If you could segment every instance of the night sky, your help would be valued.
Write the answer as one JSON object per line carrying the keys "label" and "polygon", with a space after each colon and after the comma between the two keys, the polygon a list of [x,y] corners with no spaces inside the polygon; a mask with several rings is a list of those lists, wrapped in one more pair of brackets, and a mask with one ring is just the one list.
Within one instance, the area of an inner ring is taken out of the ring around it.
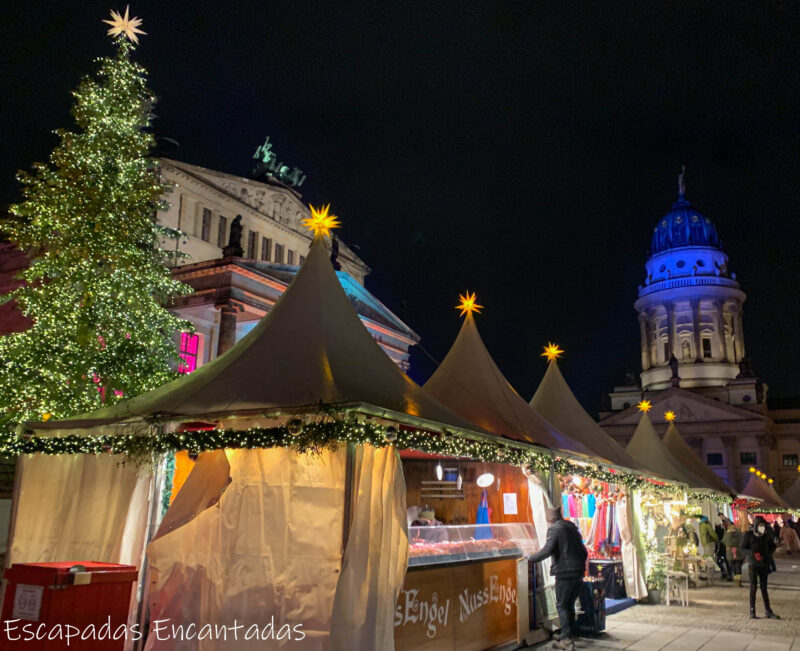
{"label": "night sky", "polygon": [[[551,339],[567,350],[561,368],[583,404],[594,413],[603,393],[621,380],[627,366],[640,371],[638,324],[633,306],[655,224],[676,199],[679,167],[687,165],[687,199],[716,222],[745,293],[745,342],[755,370],[775,396],[800,395],[796,341],[798,325],[800,134],[800,5],[796,2],[532,2],[432,3],[172,2],[139,0],[130,7],[147,32],[135,57],[150,71],[150,86],[158,96],[156,133],[180,141],[177,159],[234,174],[247,175],[255,148],[269,135],[280,158],[305,170],[304,200],[329,203],[345,224],[340,234],[373,269],[366,286],[420,334],[425,351],[442,360],[461,325],[454,307],[459,291],[475,290],[486,309],[477,322],[489,350],[513,386],[528,400],[545,372],[540,347]],[[68,112],[81,75],[95,71],[94,57],[114,51],[101,21],[115,5],[87,0],[80,3],[7,3],[1,12],[0,73],[5,91],[0,106],[0,204],[18,199],[14,171],[46,158],[57,141],[51,130],[72,125]],[[435,365],[418,351],[411,376],[424,382]]]}

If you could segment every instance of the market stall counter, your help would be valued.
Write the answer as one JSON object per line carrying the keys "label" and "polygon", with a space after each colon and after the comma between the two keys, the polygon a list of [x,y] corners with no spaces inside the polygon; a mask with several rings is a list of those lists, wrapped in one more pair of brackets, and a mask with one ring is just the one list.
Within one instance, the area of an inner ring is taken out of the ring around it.
{"label": "market stall counter", "polygon": [[409,526],[409,566],[395,611],[395,643],[397,649],[462,650],[481,650],[512,642],[519,642],[530,629],[528,601],[528,556],[539,548],[533,525],[526,523],[439,526]]}

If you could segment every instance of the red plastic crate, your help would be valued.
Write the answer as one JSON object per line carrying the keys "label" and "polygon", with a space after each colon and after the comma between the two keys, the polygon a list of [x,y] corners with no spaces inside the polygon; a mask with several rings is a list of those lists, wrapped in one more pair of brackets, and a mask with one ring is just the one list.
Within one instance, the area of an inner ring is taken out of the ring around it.
{"label": "red plastic crate", "polygon": [[[82,561],[71,562],[16,564],[6,571],[4,578],[7,584],[2,615],[2,629],[0,633],[0,650],[18,649],[28,651],[59,651],[68,649],[84,651],[121,651],[126,643],[124,635],[115,640],[114,635],[127,632],[128,638],[136,634],[130,629],[123,630],[127,623],[133,585],[139,573],[135,566]],[[69,572],[75,565],[84,568],[77,572]],[[27,639],[32,636],[44,636],[43,639]],[[67,634],[73,635],[67,642]]]}

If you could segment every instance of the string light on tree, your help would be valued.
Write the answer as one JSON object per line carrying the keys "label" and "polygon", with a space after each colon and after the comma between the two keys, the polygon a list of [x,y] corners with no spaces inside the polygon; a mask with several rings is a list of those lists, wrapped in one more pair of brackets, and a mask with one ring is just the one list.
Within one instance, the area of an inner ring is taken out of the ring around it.
{"label": "string light on tree", "polygon": [[548,362],[551,362],[561,357],[564,352],[558,345],[550,342],[544,347],[544,351],[541,355],[542,357],[546,357]]}
{"label": "string light on tree", "polygon": [[190,291],[188,287],[173,279],[166,264],[170,240],[181,235],[154,222],[153,214],[168,207],[165,198],[170,188],[161,179],[157,160],[149,155],[156,144],[149,124],[155,99],[146,82],[146,70],[131,60],[141,19],[113,13],[110,33],[114,38],[115,55],[101,58],[96,76],[85,78],[74,93],[72,114],[78,128],[57,131],[60,140],[47,163],[36,163],[32,173],[20,172],[23,201],[9,208],[9,217],[0,222],[1,233],[31,255],[29,267],[21,274],[25,284],[0,298],[13,301],[34,323],[28,330],[0,337],[0,424],[53,419],[86,412],[157,387],[176,376],[177,354],[175,336],[191,327],[162,306]]}
{"label": "string light on tree", "polygon": [[471,295],[468,291],[459,296],[460,303],[455,308],[460,311],[460,316],[462,316],[480,313],[483,308],[483,306],[476,303],[476,294],[474,291]]}

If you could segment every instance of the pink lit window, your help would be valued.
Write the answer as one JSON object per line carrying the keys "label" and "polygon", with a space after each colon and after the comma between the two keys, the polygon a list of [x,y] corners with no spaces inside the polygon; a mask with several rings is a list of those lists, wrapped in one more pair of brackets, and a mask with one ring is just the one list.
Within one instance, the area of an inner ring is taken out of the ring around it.
{"label": "pink lit window", "polygon": [[187,374],[193,372],[197,367],[197,361],[199,349],[199,335],[188,333],[181,333],[181,337],[179,354],[180,360],[178,366],[178,372]]}

